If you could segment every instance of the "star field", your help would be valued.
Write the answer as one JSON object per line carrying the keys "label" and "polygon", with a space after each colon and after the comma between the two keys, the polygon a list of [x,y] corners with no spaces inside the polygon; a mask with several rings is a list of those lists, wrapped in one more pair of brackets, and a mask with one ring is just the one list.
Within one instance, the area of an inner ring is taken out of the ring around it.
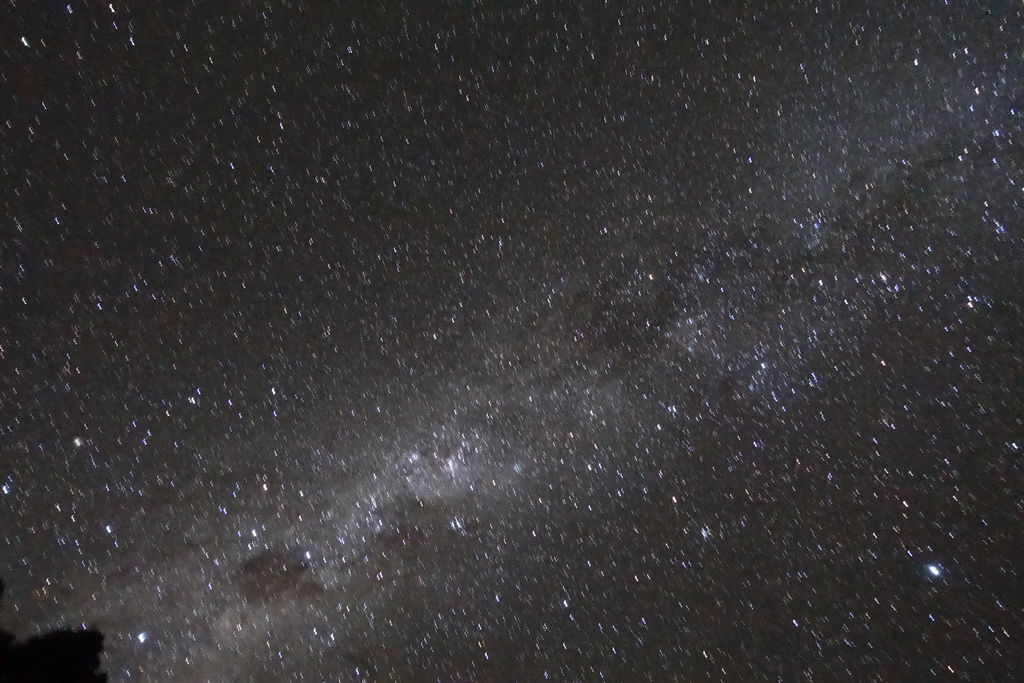
{"label": "star field", "polygon": [[0,549],[0,628],[22,638],[55,629],[95,628],[105,636],[101,667],[112,681],[1014,680],[1024,675],[1021,565],[1024,425],[1024,209],[1024,8],[1018,3],[556,3],[486,0],[429,3],[5,3],[0,19]]}

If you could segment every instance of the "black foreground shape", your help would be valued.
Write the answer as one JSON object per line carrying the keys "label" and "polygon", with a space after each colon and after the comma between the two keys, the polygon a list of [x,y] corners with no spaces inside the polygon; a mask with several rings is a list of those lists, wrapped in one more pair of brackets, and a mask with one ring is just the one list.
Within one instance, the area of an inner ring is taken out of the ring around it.
{"label": "black foreground shape", "polygon": [[[101,632],[94,630],[58,630],[34,637],[19,643],[13,634],[0,631],[0,683],[105,683],[108,679],[106,675],[98,672],[104,637]],[[0,581],[0,600],[5,586]]]}

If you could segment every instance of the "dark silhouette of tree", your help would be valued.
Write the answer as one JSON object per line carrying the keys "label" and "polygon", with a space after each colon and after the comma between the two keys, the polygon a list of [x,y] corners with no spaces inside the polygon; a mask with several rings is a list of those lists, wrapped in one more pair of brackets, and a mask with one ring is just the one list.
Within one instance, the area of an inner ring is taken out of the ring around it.
{"label": "dark silhouette of tree", "polygon": [[[106,683],[107,675],[98,672],[104,637],[101,632],[94,630],[59,630],[34,637],[19,643],[12,634],[0,631],[0,683]],[[5,586],[0,581],[0,600]]]}

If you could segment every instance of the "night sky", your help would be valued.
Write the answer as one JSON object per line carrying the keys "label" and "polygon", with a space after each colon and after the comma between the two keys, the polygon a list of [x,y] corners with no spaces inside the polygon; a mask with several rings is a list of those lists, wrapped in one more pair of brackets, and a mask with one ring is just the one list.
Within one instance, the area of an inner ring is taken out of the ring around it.
{"label": "night sky", "polygon": [[0,628],[22,638],[55,629],[96,628],[106,637],[102,666],[112,681],[1021,680],[1024,668],[1024,106],[1024,6],[1019,2],[522,2],[107,2],[1,0],[0,54]]}

